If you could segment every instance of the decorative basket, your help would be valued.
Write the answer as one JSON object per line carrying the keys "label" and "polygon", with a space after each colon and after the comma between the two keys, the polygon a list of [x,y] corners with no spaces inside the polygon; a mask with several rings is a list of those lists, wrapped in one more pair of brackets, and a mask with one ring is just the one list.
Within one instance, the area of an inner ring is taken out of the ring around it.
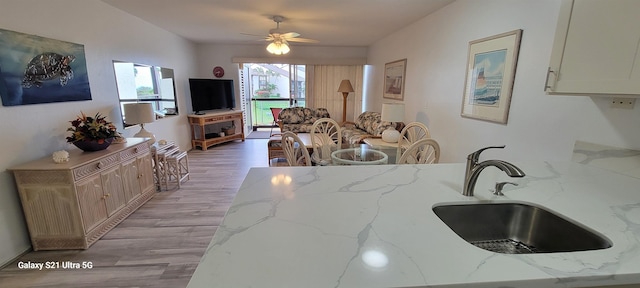
{"label": "decorative basket", "polygon": [[225,133],[226,137],[227,136],[235,134],[235,127],[230,127],[232,128],[227,128],[221,130]]}

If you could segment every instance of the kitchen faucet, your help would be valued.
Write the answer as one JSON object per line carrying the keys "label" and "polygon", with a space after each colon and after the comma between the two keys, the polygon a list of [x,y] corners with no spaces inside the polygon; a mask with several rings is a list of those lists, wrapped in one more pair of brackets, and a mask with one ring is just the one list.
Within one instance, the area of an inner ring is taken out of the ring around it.
{"label": "kitchen faucet", "polygon": [[526,175],[521,169],[512,164],[502,160],[488,160],[478,163],[479,157],[484,150],[494,148],[504,148],[507,146],[503,145],[501,146],[491,146],[480,149],[468,155],[465,173],[465,177],[464,186],[462,194],[465,196],[473,196],[475,185],[480,174],[483,169],[490,166],[494,166],[503,171],[510,177],[522,177]]}

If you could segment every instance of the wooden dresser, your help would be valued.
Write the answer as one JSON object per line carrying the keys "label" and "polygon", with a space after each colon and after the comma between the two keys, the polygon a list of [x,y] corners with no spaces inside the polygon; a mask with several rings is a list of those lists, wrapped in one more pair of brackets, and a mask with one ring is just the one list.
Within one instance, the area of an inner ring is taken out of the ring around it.
{"label": "wooden dresser", "polygon": [[147,140],[142,138],[128,138],[126,143],[110,145],[106,150],[94,152],[83,152],[75,148],[69,149],[70,161],[62,164],[55,164],[50,156],[11,168],[14,174],[32,244],[34,250],[86,249],[151,198],[155,193],[151,154]]}

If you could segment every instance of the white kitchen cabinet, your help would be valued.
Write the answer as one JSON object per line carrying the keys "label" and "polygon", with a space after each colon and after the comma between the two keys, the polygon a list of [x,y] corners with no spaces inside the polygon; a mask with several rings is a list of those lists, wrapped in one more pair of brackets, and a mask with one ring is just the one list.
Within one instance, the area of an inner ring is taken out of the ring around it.
{"label": "white kitchen cabinet", "polygon": [[640,10],[640,0],[563,0],[560,11],[552,53],[545,86],[545,91],[551,94],[588,94],[621,95],[640,95],[640,18],[637,14]]}

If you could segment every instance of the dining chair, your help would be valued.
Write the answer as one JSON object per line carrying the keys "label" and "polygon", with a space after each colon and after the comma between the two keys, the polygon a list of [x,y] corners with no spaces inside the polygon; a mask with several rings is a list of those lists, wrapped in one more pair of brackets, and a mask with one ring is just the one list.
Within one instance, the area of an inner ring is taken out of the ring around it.
{"label": "dining chair", "polygon": [[341,126],[334,120],[329,118],[322,118],[315,121],[311,130],[310,135],[313,151],[312,159],[319,165],[327,165],[331,163],[331,153],[342,146]]}
{"label": "dining chair", "polygon": [[287,131],[282,134],[282,138],[281,140],[283,152],[289,166],[311,166],[312,162],[309,153],[302,140],[294,133],[290,131]]}
{"label": "dining chair", "polygon": [[417,122],[408,123],[401,131],[400,136],[398,141],[397,154],[399,158],[407,148],[419,140],[431,138],[430,133],[427,127],[423,123]]}
{"label": "dining chair", "polygon": [[421,139],[410,145],[397,161],[396,164],[434,164],[439,162],[440,152],[440,148],[438,143],[434,139],[428,138],[426,139]]}
{"label": "dining chair", "polygon": [[271,107],[270,110],[272,114],[273,118],[273,121],[272,126],[270,132],[270,137],[274,135],[273,132],[274,127],[279,126],[278,123],[278,117],[283,108],[281,108]]}

